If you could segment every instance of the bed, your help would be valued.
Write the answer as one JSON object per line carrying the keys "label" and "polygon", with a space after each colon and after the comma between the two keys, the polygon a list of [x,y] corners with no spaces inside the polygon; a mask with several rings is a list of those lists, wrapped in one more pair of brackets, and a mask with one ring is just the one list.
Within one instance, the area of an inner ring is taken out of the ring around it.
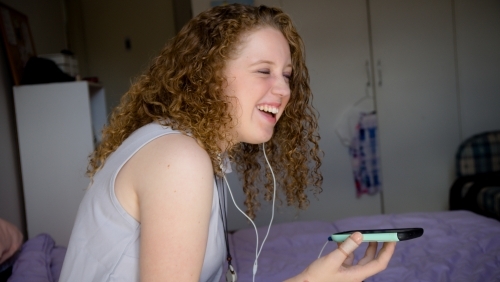
{"label": "bed", "polygon": [[[422,281],[437,282],[442,281],[473,282],[500,281],[500,221],[465,210],[443,212],[388,215],[379,215],[349,218],[332,222],[312,221],[288,223],[273,226],[259,260],[259,266],[255,281],[280,281],[299,273],[312,261],[317,257],[328,236],[332,233],[344,230],[364,228],[386,228],[414,226],[424,227],[424,236],[416,239],[398,243],[395,253],[387,269],[364,281]],[[58,280],[65,252],[65,247],[56,246],[50,235],[41,234],[24,243],[13,264],[12,273],[8,281],[12,282],[31,281],[50,282]],[[230,236],[230,245],[236,269],[239,277],[238,281],[252,281],[252,267],[255,254],[255,231],[251,228],[237,231]],[[364,242],[355,252],[355,257],[360,258],[366,246]],[[329,241],[323,253],[331,251],[337,246]],[[261,239],[265,234],[265,228],[259,228]]]}
{"label": "bed", "polygon": [[52,237],[48,234],[39,234],[24,243],[18,253],[13,256],[9,262],[10,266],[6,271],[8,272],[0,281],[19,282],[55,282],[59,280],[59,277],[66,252],[66,247],[61,246],[57,246]]}
{"label": "bed", "polygon": [[[394,255],[389,264],[387,269],[364,281],[427,281],[431,282],[446,281],[482,282],[489,281],[500,281],[500,222],[496,219],[490,218],[465,210],[454,211],[389,215],[379,215],[349,218],[332,222],[301,222],[287,223],[273,226],[259,259],[259,266],[255,281],[282,281],[301,272],[318,256],[329,235],[336,232],[356,229],[379,228],[421,227],[425,229],[423,237],[398,243]],[[234,264],[240,281],[252,281],[252,267],[255,256],[255,232],[253,228],[238,231],[231,235],[230,240]],[[367,243],[363,243],[355,252],[355,259],[362,258]],[[322,255],[336,248],[336,244],[329,242]],[[266,226],[259,229],[259,238],[265,236]]]}
{"label": "bed", "polygon": [[[450,189],[450,211],[377,215],[348,218],[331,222],[319,221],[296,222],[273,225],[259,260],[259,266],[255,281],[281,281],[299,273],[318,256],[329,235],[336,232],[357,229],[383,228],[421,227],[425,229],[423,237],[399,243],[387,269],[364,281],[370,282],[381,281],[426,281],[481,282],[500,281],[500,132],[488,132],[474,136],[463,142],[457,153],[457,179]],[[34,281],[47,282],[58,281],[66,249],[57,245],[49,234],[40,234],[23,243],[19,251],[0,264],[0,282]],[[252,269],[255,253],[255,232],[253,228],[237,230],[228,237],[235,267],[241,282],[252,281]],[[355,251],[356,260],[360,258],[366,248],[366,242]],[[322,254],[333,250],[337,245],[329,242]],[[260,239],[265,235],[266,226],[258,229]],[[17,231],[5,232],[5,234],[17,234]]]}

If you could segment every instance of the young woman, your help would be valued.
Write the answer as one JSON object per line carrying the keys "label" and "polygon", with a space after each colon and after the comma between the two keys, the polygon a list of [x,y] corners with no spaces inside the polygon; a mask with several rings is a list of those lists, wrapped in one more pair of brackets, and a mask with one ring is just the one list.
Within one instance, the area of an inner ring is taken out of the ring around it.
{"label": "young woman", "polygon": [[[114,112],[109,125],[103,132],[103,141],[91,157],[89,172],[92,182],[80,206],[61,275],[61,281],[219,281],[226,258],[226,247],[221,190],[228,189],[216,184],[216,180],[231,170],[228,163],[233,162],[244,183],[246,213],[253,219],[258,203],[258,195],[262,192],[267,200],[272,198],[274,188],[270,170],[264,167],[264,151],[276,175],[276,182],[288,204],[303,208],[309,204],[305,192],[309,186],[315,192],[320,192],[321,178],[316,116],[311,104],[311,94],[302,41],[288,16],[276,8],[228,5],[213,8],[193,18],[163,50],[145,74],[138,78]],[[359,281],[384,269],[393,253],[395,244],[385,244],[377,255],[377,244],[370,244],[364,258],[352,267],[352,253],[363,237],[357,232],[336,250],[315,261],[297,277],[292,277],[289,281]]]}

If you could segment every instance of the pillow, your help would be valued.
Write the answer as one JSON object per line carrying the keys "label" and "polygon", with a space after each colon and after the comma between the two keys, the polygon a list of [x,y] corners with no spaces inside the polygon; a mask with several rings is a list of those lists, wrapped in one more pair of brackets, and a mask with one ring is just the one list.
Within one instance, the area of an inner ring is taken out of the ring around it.
{"label": "pillow", "polygon": [[21,247],[23,240],[23,235],[17,227],[10,223],[0,218],[0,264],[1,264],[11,257]]}

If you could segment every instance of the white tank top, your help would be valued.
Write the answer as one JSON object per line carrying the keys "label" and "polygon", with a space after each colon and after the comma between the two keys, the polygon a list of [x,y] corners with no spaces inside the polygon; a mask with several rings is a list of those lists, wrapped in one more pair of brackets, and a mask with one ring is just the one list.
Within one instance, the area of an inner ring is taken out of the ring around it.
{"label": "white tank top", "polygon": [[[136,130],[108,157],[102,169],[95,174],[94,181],[87,191],[80,205],[72,232],[59,281],[139,281],[139,270],[140,224],[124,210],[116,197],[114,190],[115,179],[123,166],[139,149],[156,138],[165,135],[179,132],[155,123],[151,123]],[[207,244],[201,274],[200,281],[219,281],[226,254],[223,225],[222,224],[219,203],[219,194],[214,180],[214,189]],[[224,159],[226,173],[231,172],[228,160]],[[195,235],[186,235],[192,240],[197,240]]]}

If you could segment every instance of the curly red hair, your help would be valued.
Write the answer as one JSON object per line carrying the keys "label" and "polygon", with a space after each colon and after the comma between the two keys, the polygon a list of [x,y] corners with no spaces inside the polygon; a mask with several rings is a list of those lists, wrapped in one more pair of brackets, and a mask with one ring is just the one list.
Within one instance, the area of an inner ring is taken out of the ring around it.
{"label": "curly red hair", "polygon": [[269,169],[263,166],[263,155],[257,145],[245,143],[233,144],[228,131],[235,125],[230,113],[231,102],[223,92],[227,81],[223,74],[225,63],[235,52],[240,45],[244,34],[263,27],[271,27],[280,31],[289,43],[293,72],[290,81],[291,98],[275,128],[273,136],[266,144],[266,153],[275,173],[278,186],[285,195],[287,204],[303,209],[307,207],[309,202],[305,191],[309,188],[315,193],[321,192],[322,177],[319,169],[321,164],[317,118],[312,103],[312,95],[309,85],[309,75],[305,63],[303,42],[292,23],[290,17],[281,10],[264,6],[256,7],[235,4],[215,7],[194,17],[162,50],[145,73],[139,76],[114,110],[108,126],[104,128],[102,141],[90,158],[88,174],[91,178],[104,164],[106,159],[132,132],[145,125],[154,121],[192,135],[207,152],[212,161],[214,173],[221,174],[218,156],[220,149],[218,145],[222,140],[230,145],[229,156],[235,164],[243,183],[243,189],[246,196],[245,203],[248,215],[253,219],[259,205],[258,196],[261,192],[257,187],[263,182],[262,176],[266,176],[264,198],[270,201],[272,194],[272,181]]}

